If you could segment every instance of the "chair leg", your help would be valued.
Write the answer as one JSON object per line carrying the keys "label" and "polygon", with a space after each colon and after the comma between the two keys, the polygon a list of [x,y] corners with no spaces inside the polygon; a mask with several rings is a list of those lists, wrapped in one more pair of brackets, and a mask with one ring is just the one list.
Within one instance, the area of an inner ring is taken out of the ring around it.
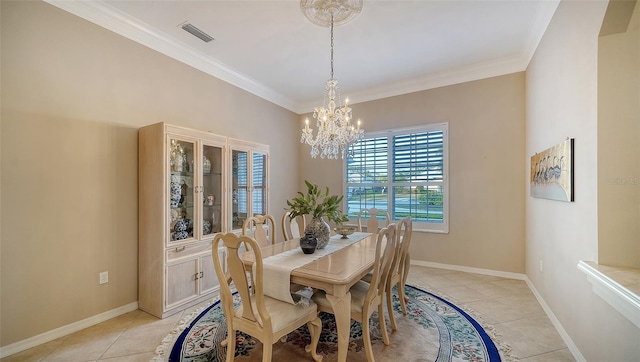
{"label": "chair leg", "polygon": [[407,299],[405,293],[405,281],[403,280],[402,279],[398,285],[398,293],[401,307],[403,315],[406,316],[407,314],[406,305]]}
{"label": "chair leg", "polygon": [[396,331],[397,330],[397,326],[393,311],[392,296],[392,289],[390,286],[389,289],[385,292],[387,301],[387,308],[390,320],[392,331]]}
{"label": "chair leg", "polygon": [[384,315],[384,311],[383,302],[381,299],[379,306],[378,304],[378,314],[381,332],[383,339],[383,341],[385,345],[389,345],[390,343],[389,337],[388,334],[386,327],[386,323]]}
{"label": "chair leg", "polygon": [[310,352],[314,361],[318,362],[322,361],[323,357],[317,354],[317,347],[322,329],[322,321],[317,316],[315,319],[307,323],[308,328],[310,332],[311,338],[311,344],[304,347],[306,352]]}
{"label": "chair leg", "polygon": [[226,362],[232,362],[234,359],[235,354],[236,338],[236,334],[235,330],[228,330],[228,335],[226,340],[226,346],[227,350],[226,357]]}
{"label": "chair leg", "polygon": [[265,362],[271,362],[272,358],[273,347],[273,343],[269,343],[274,341],[265,341],[263,344],[263,357],[262,361]]}
{"label": "chair leg", "polygon": [[368,318],[364,320],[362,320],[362,329],[364,344],[367,360],[368,362],[372,362],[375,360],[372,349],[371,339],[369,327],[369,320]]}

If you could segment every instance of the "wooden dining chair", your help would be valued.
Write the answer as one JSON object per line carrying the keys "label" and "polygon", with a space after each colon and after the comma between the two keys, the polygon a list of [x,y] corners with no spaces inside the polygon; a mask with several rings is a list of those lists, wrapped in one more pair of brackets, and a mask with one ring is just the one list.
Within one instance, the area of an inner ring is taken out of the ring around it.
{"label": "wooden dining chair", "polygon": [[[377,233],[380,226],[378,216],[381,212],[386,217],[384,227],[388,226],[390,222],[390,216],[389,212],[384,210],[380,210],[376,208],[361,209],[357,216],[357,225],[358,231],[363,232],[363,221],[366,220],[366,231],[372,233]],[[368,219],[365,219],[365,215],[369,215]]]}
{"label": "wooden dining chair", "polygon": [[[260,247],[275,244],[276,240],[275,224],[275,220],[271,215],[267,214],[263,215],[257,214],[248,218],[243,222],[242,235],[249,236],[255,239]],[[254,279],[251,271],[247,271],[252,281]],[[245,244],[245,249],[247,250],[251,247]],[[255,291],[255,288],[251,289]]]}
{"label": "wooden dining chair", "polygon": [[[390,224],[388,227],[384,228],[378,233],[377,238],[374,264],[372,278],[370,283],[360,280],[350,288],[351,298],[351,318],[361,323],[367,361],[374,361],[369,328],[369,320],[372,313],[377,309],[381,332],[384,344],[389,346],[390,342],[386,327],[383,306],[384,295],[388,277],[390,270],[396,243],[395,232],[395,224]],[[318,306],[318,310],[330,313],[334,312],[324,290],[317,290],[311,298]]]}
{"label": "wooden dining chair", "polygon": [[[407,316],[406,305],[405,285],[410,266],[409,247],[412,234],[412,218],[408,216],[398,222],[396,226],[396,246],[390,272],[388,277],[387,284],[385,291],[388,312],[392,329],[392,331],[397,330],[397,326],[393,312],[392,295],[392,288],[397,285],[400,303],[403,315]],[[372,273],[370,272],[361,279],[369,283],[372,278]]]}
{"label": "wooden dining chair", "polygon": [[282,221],[282,228],[285,242],[286,241],[303,236],[306,224],[304,215],[299,215],[292,219],[290,217],[291,212],[288,211],[283,214]]}
{"label": "wooden dining chair", "polygon": [[393,260],[387,283],[386,292],[387,307],[392,329],[393,331],[397,330],[397,326],[393,312],[392,295],[393,286],[397,286],[399,299],[403,315],[407,316],[406,305],[405,285],[410,266],[409,247],[411,241],[412,231],[412,220],[409,215],[397,223],[396,232],[396,249]]}
{"label": "wooden dining chair", "polygon": [[256,240],[261,247],[269,245],[275,244],[276,240],[276,226],[275,219],[270,214],[260,215],[258,214],[246,219],[243,224],[242,231],[242,235],[251,236]]}
{"label": "wooden dining chair", "polygon": [[[229,283],[220,282],[220,298],[224,315],[226,320],[228,334],[225,342],[227,350],[226,362],[234,361],[236,340],[236,331],[241,331],[254,337],[263,343],[263,362],[271,361],[273,352],[273,345],[288,334],[305,324],[309,329],[311,337],[311,344],[306,346],[305,351],[310,352],[314,361],[321,361],[323,357],[315,353],[322,328],[322,324],[317,314],[317,304],[311,303],[307,306],[295,305],[265,296],[263,290],[263,268],[261,250],[259,245],[255,239],[247,236],[239,236],[234,233],[216,234],[213,241],[212,252],[214,264],[218,280],[231,280],[234,284],[241,301],[238,307],[234,308],[233,294]],[[255,292],[250,291],[250,285],[242,259],[243,249],[245,245],[249,246],[249,252],[254,253],[255,261]],[[219,249],[221,242],[226,249],[226,262],[227,272],[224,271]]]}

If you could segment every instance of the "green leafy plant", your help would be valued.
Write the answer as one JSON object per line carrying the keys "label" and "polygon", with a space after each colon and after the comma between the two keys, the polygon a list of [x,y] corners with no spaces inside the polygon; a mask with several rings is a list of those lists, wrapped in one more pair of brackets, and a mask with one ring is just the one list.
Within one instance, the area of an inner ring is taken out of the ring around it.
{"label": "green leafy plant", "polygon": [[300,215],[312,215],[312,217],[317,218],[324,216],[338,225],[344,222],[348,221],[348,217],[338,208],[343,200],[343,195],[329,195],[329,187],[324,190],[306,180],[305,181],[307,188],[306,194],[299,192],[297,197],[286,201],[290,211],[289,217],[292,219]]}

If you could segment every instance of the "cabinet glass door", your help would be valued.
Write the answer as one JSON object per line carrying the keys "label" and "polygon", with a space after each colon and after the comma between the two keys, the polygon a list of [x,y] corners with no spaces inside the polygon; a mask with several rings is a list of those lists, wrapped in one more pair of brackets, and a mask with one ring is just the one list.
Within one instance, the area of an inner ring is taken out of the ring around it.
{"label": "cabinet glass door", "polygon": [[194,208],[195,204],[194,195],[194,166],[193,164],[195,145],[194,143],[177,139],[170,139],[169,150],[169,189],[167,193],[169,206],[170,218],[169,229],[168,233],[170,242],[179,242],[194,236]]}
{"label": "cabinet glass door", "polygon": [[267,184],[266,175],[267,177],[266,167],[267,159],[266,154],[255,152],[252,153],[252,201],[252,211],[254,216],[258,214],[263,215],[267,213],[266,204],[267,197],[266,182]]}
{"label": "cabinet glass door", "polygon": [[232,155],[232,229],[241,229],[245,219],[247,218],[249,207],[249,199],[248,194],[249,182],[248,153],[247,151],[233,150]]}
{"label": "cabinet glass door", "polygon": [[202,233],[203,237],[217,233],[222,231],[221,208],[223,198],[222,191],[222,148],[205,145],[203,146],[202,183]]}

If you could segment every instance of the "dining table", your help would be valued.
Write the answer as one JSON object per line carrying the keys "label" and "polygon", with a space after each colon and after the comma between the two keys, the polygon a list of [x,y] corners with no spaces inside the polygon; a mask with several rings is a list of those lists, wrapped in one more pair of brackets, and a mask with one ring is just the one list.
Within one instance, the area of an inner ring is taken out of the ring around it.
{"label": "dining table", "polygon": [[[346,361],[350,334],[351,304],[351,297],[350,288],[374,267],[377,235],[369,233],[355,233],[348,236],[353,241],[336,250],[313,260],[306,264],[291,269],[289,283],[324,290],[331,305],[335,316],[338,339],[338,361]],[[271,257],[275,257],[279,254],[291,255],[291,260],[300,256],[295,250],[303,253],[299,246],[300,238],[296,238],[262,247],[261,252],[263,263]],[[245,269],[251,271],[255,260],[254,253],[246,253],[242,256]],[[340,235],[333,235],[328,244],[346,242]],[[286,264],[288,257],[282,258],[282,255],[278,259],[278,263]]]}

